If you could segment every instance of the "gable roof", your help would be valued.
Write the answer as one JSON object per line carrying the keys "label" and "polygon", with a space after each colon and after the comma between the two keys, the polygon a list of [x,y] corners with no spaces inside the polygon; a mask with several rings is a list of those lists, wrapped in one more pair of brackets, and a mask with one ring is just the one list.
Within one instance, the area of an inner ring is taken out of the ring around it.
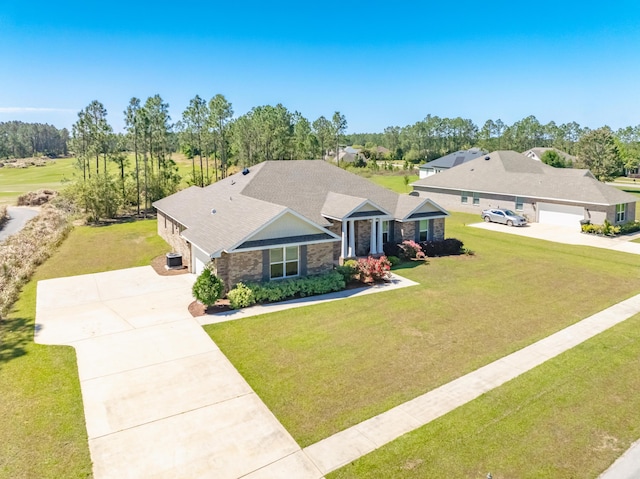
{"label": "gable roof", "polygon": [[[427,204],[433,218],[448,216],[447,212],[427,199],[398,194],[322,160],[266,161],[203,188],[191,187],[153,203],[154,207],[186,227],[181,236],[211,255],[248,245],[259,245],[251,238],[267,225],[290,213],[317,229],[317,235],[305,235],[310,237],[325,234],[325,240],[331,241],[339,237],[325,228],[331,224],[328,218],[338,219],[374,216],[407,220],[407,216]],[[267,244],[263,238],[259,244]]]}
{"label": "gable roof", "polygon": [[468,150],[461,150],[431,161],[420,166],[421,171],[431,168],[442,168],[446,169],[454,167],[472,160],[486,154],[487,152],[479,148],[472,148]]}
{"label": "gable roof", "polygon": [[635,202],[636,197],[596,180],[589,170],[552,167],[514,151],[494,151],[488,155],[478,158],[458,167],[416,181],[412,186],[419,187],[502,194],[532,198],[560,200],[568,202],[604,205],[611,205]]}
{"label": "gable roof", "polygon": [[537,148],[532,148],[523,152],[525,156],[539,160],[541,160],[543,154],[549,151],[554,151],[564,158],[566,160],[572,163],[576,161],[576,157],[573,156],[563,151],[553,147],[535,147]]}

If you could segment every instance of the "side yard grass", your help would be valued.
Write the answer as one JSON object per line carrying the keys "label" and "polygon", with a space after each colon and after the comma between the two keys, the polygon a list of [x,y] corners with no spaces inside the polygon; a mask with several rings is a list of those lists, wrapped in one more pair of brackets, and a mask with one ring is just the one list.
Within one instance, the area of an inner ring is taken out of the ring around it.
{"label": "side yard grass", "polygon": [[[405,185],[404,175],[372,175],[368,179],[379,185],[401,194],[409,193],[412,189],[411,186]],[[408,170],[405,175],[409,177],[409,184],[418,180],[418,175],[412,174]]]}
{"label": "side yard grass", "polygon": [[452,477],[484,479],[490,471],[494,478],[547,479],[596,478],[603,471],[640,436],[640,424],[636,419],[640,404],[640,314],[636,316],[425,426],[394,441],[327,476],[328,479],[367,478],[433,478]]}
{"label": "side yard grass", "polygon": [[447,236],[459,238],[477,254],[473,257],[434,258],[427,264],[398,270],[399,274],[419,282],[418,286],[350,300],[330,303],[206,327],[207,331],[298,442],[306,446],[439,386],[633,295],[640,291],[640,257],[593,248],[569,246],[469,228],[463,224],[478,221],[474,215],[454,214],[447,223]]}
{"label": "side yard grass", "polygon": [[102,227],[77,227],[47,262],[38,268],[33,278],[23,289],[20,298],[9,315],[0,324],[0,478],[84,478],[92,475],[75,353],[71,347],[37,345],[33,341],[36,286],[38,280],[104,271],[149,264],[151,259],[167,251],[167,245],[157,236],[155,219]]}

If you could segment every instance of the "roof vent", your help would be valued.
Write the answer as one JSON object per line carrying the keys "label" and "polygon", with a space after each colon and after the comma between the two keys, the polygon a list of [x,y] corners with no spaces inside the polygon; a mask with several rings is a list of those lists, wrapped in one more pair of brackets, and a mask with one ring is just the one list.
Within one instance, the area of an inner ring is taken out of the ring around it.
{"label": "roof vent", "polygon": [[250,171],[249,169],[245,167],[242,171],[243,176],[244,175],[247,175]]}
{"label": "roof vent", "polygon": [[485,156],[484,160],[485,159],[486,160],[490,160],[490,156]]}
{"label": "roof vent", "polygon": [[216,209],[212,209],[211,212],[212,215],[216,213]]}

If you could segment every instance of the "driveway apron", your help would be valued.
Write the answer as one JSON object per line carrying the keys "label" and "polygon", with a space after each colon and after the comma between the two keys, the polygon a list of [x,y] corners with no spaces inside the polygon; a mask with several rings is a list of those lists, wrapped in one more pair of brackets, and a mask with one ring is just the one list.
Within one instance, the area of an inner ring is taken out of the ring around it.
{"label": "driveway apron", "polygon": [[186,306],[191,300],[192,275],[158,276],[150,266],[117,271],[42,281],[38,283],[36,307],[36,342],[42,344],[71,345],[76,351],[94,478],[236,478],[287,477],[319,479],[322,475],[201,327],[188,313]]}

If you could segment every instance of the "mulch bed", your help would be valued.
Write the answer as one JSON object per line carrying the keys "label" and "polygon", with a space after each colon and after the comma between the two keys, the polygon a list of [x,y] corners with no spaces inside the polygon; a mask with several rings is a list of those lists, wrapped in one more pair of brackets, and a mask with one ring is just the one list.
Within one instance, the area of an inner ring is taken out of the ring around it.
{"label": "mulch bed", "polygon": [[188,273],[188,269],[185,265],[180,269],[166,269],[166,255],[161,255],[151,260],[151,265],[157,274],[163,276],[170,276],[184,274]]}
{"label": "mulch bed", "polygon": [[201,303],[197,301],[192,302],[189,306],[188,310],[192,317],[196,317],[215,314],[232,310],[229,305],[229,300],[223,299],[217,301],[215,305],[206,307]]}

